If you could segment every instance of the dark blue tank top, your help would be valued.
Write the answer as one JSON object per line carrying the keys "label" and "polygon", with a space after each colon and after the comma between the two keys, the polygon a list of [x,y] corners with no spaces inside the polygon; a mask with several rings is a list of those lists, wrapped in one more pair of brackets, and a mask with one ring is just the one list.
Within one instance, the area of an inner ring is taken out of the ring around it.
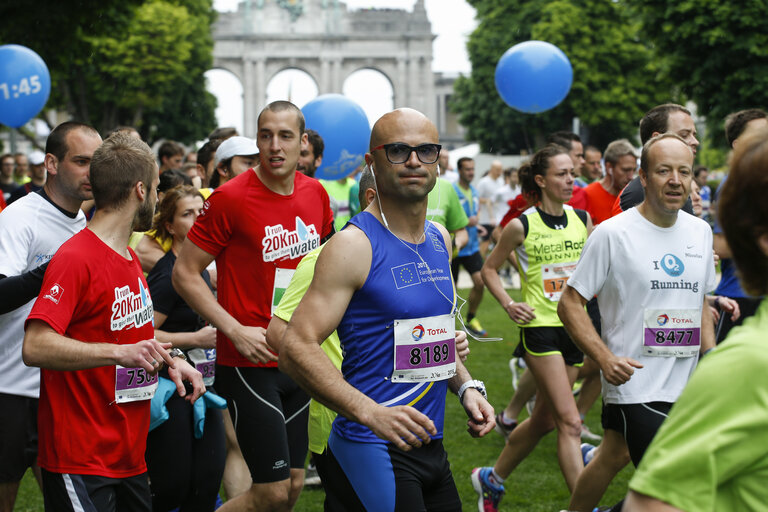
{"label": "dark blue tank top", "polygon": [[[431,418],[437,429],[436,438],[442,438],[447,380],[412,383],[394,383],[390,380],[394,367],[394,320],[419,318],[450,314],[453,309],[454,294],[448,254],[442,234],[430,221],[425,222],[425,240],[417,245],[404,242],[391,233],[377,218],[367,212],[363,212],[348,221],[363,231],[371,243],[372,259],[369,274],[363,286],[355,292],[337,329],[344,355],[341,370],[347,382],[380,404],[389,406],[410,405]],[[340,436],[350,440],[364,442],[384,442],[366,427],[338,415],[332,429]]]}

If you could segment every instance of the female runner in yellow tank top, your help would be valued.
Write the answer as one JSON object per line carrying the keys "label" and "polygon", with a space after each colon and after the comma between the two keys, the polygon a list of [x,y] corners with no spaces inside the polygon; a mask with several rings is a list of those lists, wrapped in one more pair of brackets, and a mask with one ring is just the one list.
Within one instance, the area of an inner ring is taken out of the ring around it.
{"label": "female runner in yellow tank top", "polygon": [[[488,288],[513,321],[521,326],[521,340],[514,354],[523,358],[534,375],[539,393],[532,415],[511,431],[504,448],[493,468],[476,468],[472,474],[472,483],[479,495],[478,507],[481,512],[495,511],[504,492],[503,482],[545,434],[557,427],[559,464],[569,490],[573,489],[583,466],[580,445],[581,420],[571,391],[584,357],[566,333],[557,315],[557,303],[566,282],[577,262],[587,236],[592,230],[591,220],[586,212],[565,205],[572,198],[575,174],[573,164],[567,149],[554,145],[548,145],[536,153],[530,162],[520,169],[519,174],[524,194],[535,199],[537,204],[506,225],[498,243],[484,264],[483,275]],[[498,269],[512,251],[516,253],[522,286],[523,302],[515,302],[507,293],[498,274]]]}

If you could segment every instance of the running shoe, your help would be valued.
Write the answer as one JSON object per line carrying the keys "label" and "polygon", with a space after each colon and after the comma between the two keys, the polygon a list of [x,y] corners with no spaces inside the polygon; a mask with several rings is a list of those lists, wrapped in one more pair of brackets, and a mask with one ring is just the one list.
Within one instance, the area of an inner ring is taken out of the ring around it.
{"label": "running shoe", "polygon": [[497,512],[499,504],[505,492],[503,485],[497,486],[489,481],[489,477],[492,471],[492,467],[483,467],[472,469],[471,479],[473,486],[478,495],[478,512]]}
{"label": "running shoe", "polygon": [[580,394],[583,384],[583,380],[579,380],[579,381],[574,382],[572,389],[572,393],[574,397],[576,397]]}
{"label": "running shoe", "polygon": [[525,369],[519,366],[520,358],[514,357],[509,360],[509,367],[512,374],[512,384],[514,389],[516,390],[518,385],[519,379]]}
{"label": "running shoe", "polygon": [[583,443],[580,445],[584,466],[585,466],[592,460],[596,452],[597,447],[591,444],[587,443]]}
{"label": "running shoe", "polygon": [[321,486],[321,479],[318,473],[315,465],[310,462],[305,472],[304,486],[309,487],[316,487]]}
{"label": "running shoe", "polygon": [[505,424],[503,420],[503,411],[496,414],[495,419],[496,424],[495,429],[499,434],[503,435],[506,440],[512,431],[517,426],[517,422],[515,422],[510,425]]}
{"label": "running shoe", "polygon": [[535,394],[527,401],[526,406],[526,408],[528,412],[529,416],[532,415],[535,405],[536,401],[536,394]]}
{"label": "running shoe", "polygon": [[487,331],[483,328],[479,321],[479,319],[475,317],[471,321],[466,324],[466,326],[470,333],[477,337],[487,336]]}
{"label": "running shoe", "polygon": [[581,429],[581,439],[585,441],[599,442],[602,440],[602,436],[594,433],[582,422]]}

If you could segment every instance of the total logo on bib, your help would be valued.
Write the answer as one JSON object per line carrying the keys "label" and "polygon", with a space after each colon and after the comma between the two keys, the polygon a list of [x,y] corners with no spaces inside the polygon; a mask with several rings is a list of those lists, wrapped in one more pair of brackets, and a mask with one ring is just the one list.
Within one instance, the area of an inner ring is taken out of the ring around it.
{"label": "total logo on bib", "polygon": [[643,346],[642,353],[647,356],[666,357],[692,357],[698,354],[701,342],[701,332],[700,328],[701,318],[701,310],[695,309],[680,309],[660,310],[646,309],[644,313]]}
{"label": "total logo on bib", "polygon": [[139,290],[138,294],[132,292],[129,285],[114,289],[114,293],[115,297],[112,305],[111,328],[112,331],[119,331],[124,329],[137,328],[142,326],[150,322],[154,324],[153,315],[154,311],[152,302],[148,291],[144,286],[140,277],[138,280]]}
{"label": "total logo on bib", "polygon": [[455,322],[453,314],[443,315],[423,318],[394,320],[394,368],[391,378],[392,382],[413,382],[436,381],[451,378],[455,373]]}

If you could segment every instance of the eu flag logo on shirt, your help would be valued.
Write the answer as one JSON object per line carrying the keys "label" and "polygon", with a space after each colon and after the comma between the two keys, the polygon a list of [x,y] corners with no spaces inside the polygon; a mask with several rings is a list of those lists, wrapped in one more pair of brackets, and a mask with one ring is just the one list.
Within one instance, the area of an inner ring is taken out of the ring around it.
{"label": "eu flag logo on shirt", "polygon": [[400,266],[392,267],[391,270],[397,290],[407,287],[420,284],[420,281],[416,265],[415,263],[411,262]]}

